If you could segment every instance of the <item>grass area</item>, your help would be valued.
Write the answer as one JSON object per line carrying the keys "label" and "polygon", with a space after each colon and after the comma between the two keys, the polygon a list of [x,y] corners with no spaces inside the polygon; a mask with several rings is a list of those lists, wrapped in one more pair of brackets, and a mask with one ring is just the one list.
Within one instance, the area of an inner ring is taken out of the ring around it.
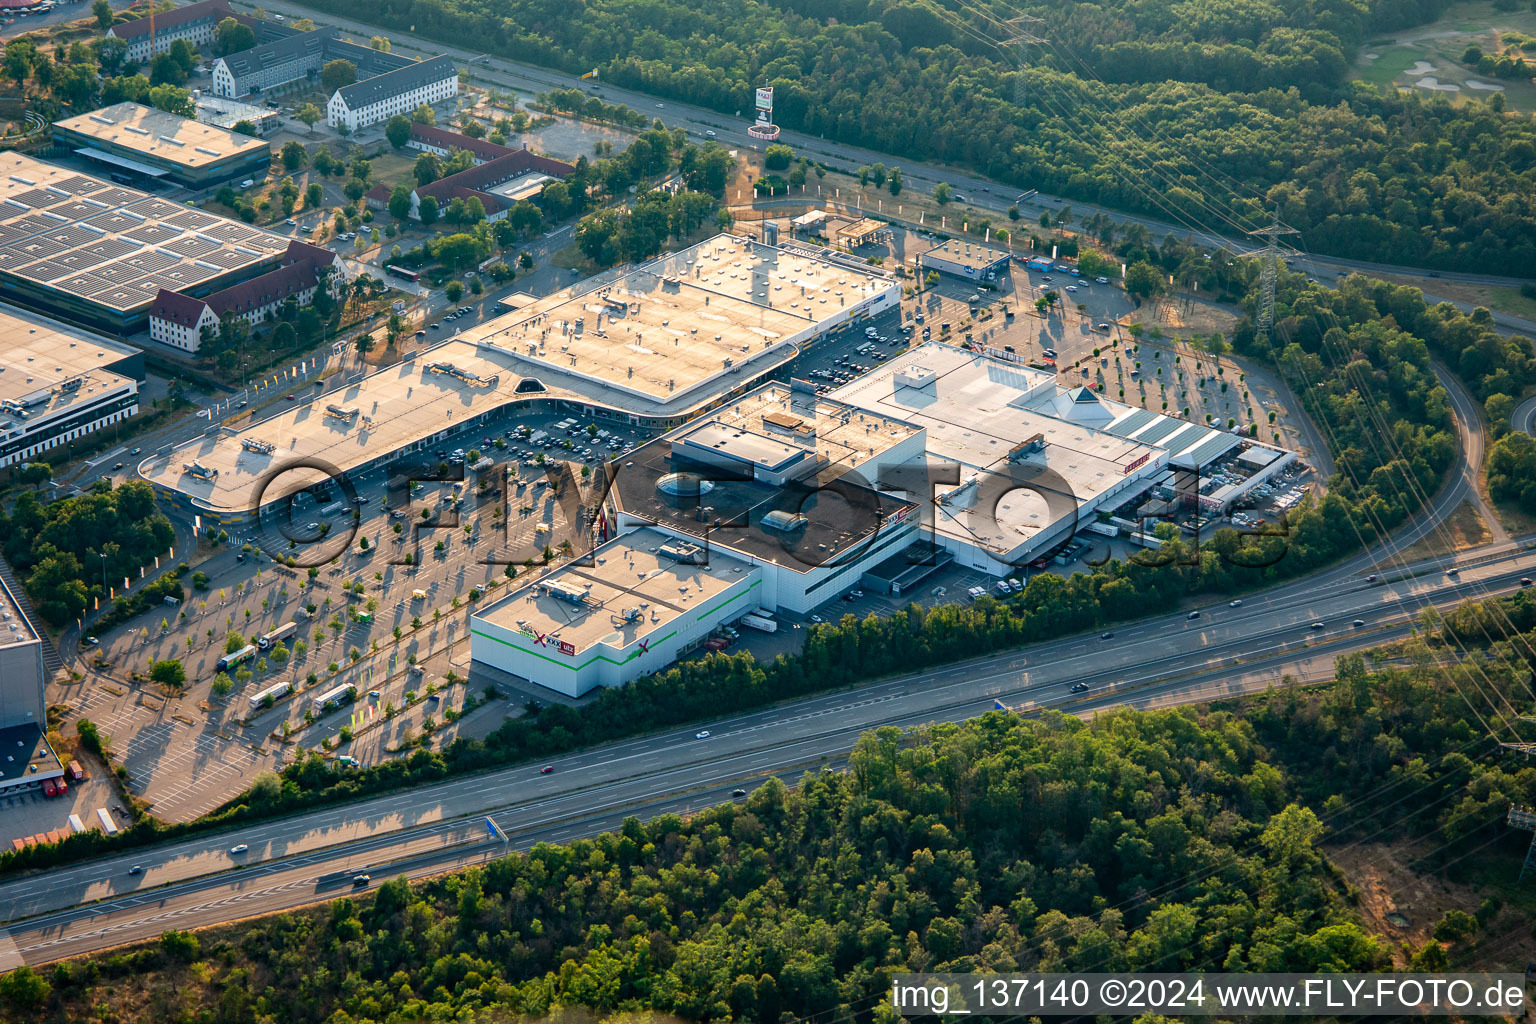
{"label": "grass area", "polygon": [[1365,49],[1380,54],[1374,62],[1359,58],[1354,69],[1357,78],[1378,87],[1412,88],[1411,82],[1400,77],[1418,59],[1437,63],[1432,75],[1443,83],[1461,86],[1460,92],[1437,92],[1433,95],[1456,105],[1486,101],[1491,91],[1466,87],[1469,79],[1502,86],[1506,105],[1511,110],[1536,111],[1536,85],[1526,79],[1497,79],[1461,63],[1461,56],[1469,45],[1475,44],[1492,56],[1504,49],[1500,36],[1510,31],[1536,35],[1536,12],[1524,5],[1517,11],[1499,11],[1487,0],[1456,5],[1436,22],[1404,29],[1391,37],[1372,41]]}
{"label": "grass area", "polygon": [[1371,85],[1387,86],[1419,60],[1426,59],[1426,52],[1417,46],[1399,46],[1381,53],[1377,60],[1371,61],[1362,60],[1357,76]]}
{"label": "grass area", "polygon": [[1536,321],[1536,300],[1523,295],[1517,288],[1492,286],[1410,274],[1374,273],[1370,275],[1401,285],[1415,287],[1443,299],[1448,299],[1476,306],[1483,306],[1495,311]]}
{"label": "grass area", "polygon": [[1399,561],[1408,562],[1459,552],[1487,542],[1491,537],[1491,532],[1474,505],[1469,501],[1464,501],[1447,518],[1440,528],[1400,553]]}
{"label": "grass area", "polygon": [[1486,305],[1514,315],[1536,320],[1536,300],[1521,293],[1519,289],[1507,287],[1488,287],[1489,300]]}
{"label": "grass area", "polygon": [[1490,499],[1490,503],[1506,531],[1514,535],[1522,535],[1536,531],[1536,517],[1521,510],[1512,503],[1508,502],[1497,502]]}

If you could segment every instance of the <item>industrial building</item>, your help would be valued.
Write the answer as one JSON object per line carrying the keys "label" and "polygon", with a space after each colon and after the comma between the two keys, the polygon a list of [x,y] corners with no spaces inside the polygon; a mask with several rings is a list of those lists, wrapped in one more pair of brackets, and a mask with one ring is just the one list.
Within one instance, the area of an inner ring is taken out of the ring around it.
{"label": "industrial building", "polygon": [[[856,261],[845,264],[721,234],[695,246],[536,300],[325,395],[309,395],[239,433],[215,432],[141,465],[140,471],[162,495],[213,521],[230,524],[247,519],[256,483],[276,459],[321,458],[343,473],[360,473],[431,445],[450,434],[504,415],[512,404],[673,428],[764,383],[805,344],[828,331],[841,329],[896,304],[900,287],[892,276]],[[318,471],[309,480],[300,472],[285,474],[283,486],[264,496],[268,503],[322,478]],[[356,420],[324,416],[324,407],[339,400],[360,412]],[[273,446],[271,455],[250,452],[240,443],[249,438]],[[193,477],[184,467],[194,464],[219,472]],[[452,365],[454,373],[432,372],[440,365]]]}
{"label": "industrial building", "polygon": [[866,573],[919,540],[917,506],[874,490],[863,470],[887,460],[903,463],[922,455],[922,430],[876,414],[863,413],[805,390],[770,383],[628,454],[610,493],[616,537],[598,547],[587,565],[572,564],[480,610],[471,623],[471,655],[475,660],[575,697],[599,685],[617,686],[664,667],[706,639],[713,629],[754,612],[804,614],[858,585]]}
{"label": "industrial building", "polygon": [[138,413],[138,387],[145,374],[142,351],[12,308],[0,307],[0,468],[16,465]]}
{"label": "industrial building", "polygon": [[964,239],[949,239],[918,255],[917,260],[919,272],[934,271],[974,282],[995,281],[1008,272],[1010,255],[1007,251]]}
{"label": "industrial building", "polygon": [[76,154],[103,163],[110,170],[153,180],[167,180],[188,188],[201,189],[233,179],[248,178],[266,179],[272,151],[266,142],[222,128],[132,102],[124,102],[87,114],[53,123],[54,142],[72,148]]}
{"label": "industrial building", "polygon": [[161,289],[204,295],[277,266],[290,243],[287,238],[13,152],[0,154],[0,281],[8,299],[114,332],[131,332],[145,326],[151,304]]}
{"label": "industrial building", "polygon": [[925,533],[960,564],[1003,577],[1050,554],[1099,517],[1132,501],[1159,484],[1174,489],[1179,471],[1201,476],[1199,505],[1220,512],[1294,460],[1294,454],[1227,431],[1106,400],[1088,387],[1062,387],[1054,374],[1024,365],[1006,352],[983,354],[932,342],[907,351],[827,396],[857,409],[905,421],[922,430],[925,448],[919,460],[904,464],[882,459],[876,475],[881,489],[904,495],[924,507]]}
{"label": "industrial building", "polygon": [[664,668],[707,637],[723,620],[733,620],[754,609],[762,581],[760,569],[715,548],[706,560],[702,546],[655,529],[638,529],[601,548],[591,566],[570,564],[489,604],[471,618],[471,658],[575,698],[599,686],[616,686]]}
{"label": "industrial building", "polygon": [[337,90],[327,103],[327,123],[332,129],[344,125],[352,132],[400,114],[408,115],[421,104],[433,104],[457,95],[459,90],[458,68],[448,56],[438,56],[365,79]]}
{"label": "industrial building", "polygon": [[23,791],[42,787],[45,781],[62,779],[65,767],[46,740],[45,671],[41,639],[5,580],[0,577],[0,795],[11,796]]}
{"label": "industrial building", "polygon": [[167,11],[156,12],[153,19],[147,17],[114,25],[106,31],[106,36],[124,40],[127,45],[125,59],[130,63],[147,64],[155,54],[168,52],[176,39],[186,39],[199,49],[205,49],[213,43],[215,28],[224,18],[237,17],[227,0],[201,0],[194,3]]}

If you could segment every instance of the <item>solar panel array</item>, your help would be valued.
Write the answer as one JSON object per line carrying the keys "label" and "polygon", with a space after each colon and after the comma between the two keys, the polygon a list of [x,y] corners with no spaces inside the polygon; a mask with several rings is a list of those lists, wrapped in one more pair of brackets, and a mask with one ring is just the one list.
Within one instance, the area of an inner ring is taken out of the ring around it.
{"label": "solar panel array", "polygon": [[122,313],[149,304],[161,287],[181,291],[269,261],[287,248],[288,240],[246,225],[12,153],[0,163],[0,274],[12,275]]}

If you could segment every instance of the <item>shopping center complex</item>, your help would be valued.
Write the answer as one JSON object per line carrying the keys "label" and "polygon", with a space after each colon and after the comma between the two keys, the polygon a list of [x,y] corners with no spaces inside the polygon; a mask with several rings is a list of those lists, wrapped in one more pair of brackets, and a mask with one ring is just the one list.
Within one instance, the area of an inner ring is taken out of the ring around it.
{"label": "shopping center complex", "polygon": [[683,251],[549,295],[327,393],[314,395],[240,431],[218,431],[148,459],[138,469],[165,497],[226,526],[243,521],[252,511],[322,479],[322,470],[289,471],[259,494],[258,489],[276,466],[313,459],[339,473],[360,474],[427,447],[455,432],[506,415],[512,405],[665,426],[678,425],[766,380],[815,338],[897,305],[900,287],[885,273],[721,235]]}
{"label": "shopping center complex", "polygon": [[1059,552],[1083,530],[1130,533],[1147,502],[1220,512],[1289,465],[1295,456],[1246,436],[1116,403],[1002,352],[983,353],[933,341],[907,349],[830,394],[788,376],[785,364],[816,340],[898,306],[898,280],[825,250],[774,247],[723,234],[685,250],[540,299],[237,431],[219,431],[153,455],[138,468],[160,493],[210,522],[231,525],[330,474],[356,476],[479,427],[500,437],[523,414],[549,412],[646,425],[664,432],[607,467],[613,478],[606,494],[589,498],[595,551],[478,608],[470,626],[474,660],[573,695],[655,671],[708,639],[712,631],[753,612],[801,617],[860,586],[899,592],[950,563],[1006,578]]}

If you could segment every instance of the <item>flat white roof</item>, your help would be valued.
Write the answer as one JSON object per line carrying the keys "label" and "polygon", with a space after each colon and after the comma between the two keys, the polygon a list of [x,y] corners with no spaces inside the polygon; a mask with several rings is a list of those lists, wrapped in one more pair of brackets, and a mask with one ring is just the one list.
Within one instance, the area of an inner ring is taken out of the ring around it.
{"label": "flat white roof", "polygon": [[[716,546],[710,548],[707,566],[680,562],[661,553],[664,546],[688,543],[648,527],[627,533],[594,551],[594,566],[568,565],[480,610],[474,618],[528,636],[531,647],[577,655],[599,644],[619,650],[668,628],[676,619],[706,611],[727,589],[752,578],[753,566]],[[553,595],[551,587],[584,596],[576,602]],[[561,641],[575,650],[560,649]]]}
{"label": "flat white roof", "polygon": [[584,287],[557,293],[470,330],[467,336],[548,369],[587,378],[605,388],[662,403],[712,384],[745,364],[769,368],[793,356],[792,340],[865,300],[896,287],[888,276],[723,234]]}
{"label": "flat white roof", "polygon": [[190,169],[201,168],[235,155],[270,149],[269,143],[215,125],[169,113],[133,102],[122,102],[93,112],[55,122],[53,126],[136,151],[150,157]]}
{"label": "flat white roof", "polygon": [[980,485],[991,474],[1019,480],[1011,458],[1018,446],[1037,440],[1037,450],[1021,456],[1026,478],[1084,509],[1132,477],[1140,477],[1159,465],[1163,450],[1110,434],[1097,426],[1112,418],[1092,400],[1056,386],[1055,375],[933,341],[910,350],[830,394],[828,398],[926,428],[926,453],[932,464],[953,463],[959,467],[958,485],[937,487],[936,529],[1003,555],[1020,548],[1060,518],[1039,495],[1025,489],[1010,490],[993,506]]}
{"label": "flat white roof", "polygon": [[106,369],[108,365],[136,354],[134,349],[26,311],[0,306],[0,401],[16,402],[26,407],[25,415],[0,408],[0,437],[14,436],[112,393],[134,390],[134,379]]}
{"label": "flat white roof", "polygon": [[[567,399],[653,418],[683,416],[771,371],[797,354],[795,344],[764,339],[762,324],[775,325],[778,338],[813,330],[831,313],[895,285],[891,279],[722,235],[676,254],[603,279],[599,284],[535,299],[512,312],[455,335],[401,363],[378,370],[322,396],[310,396],[237,433],[228,431],[186,442],[168,457],[149,460],[139,470],[152,483],[181,491],[215,512],[250,510],[256,483],[276,459],[317,457],[345,472],[492,409],[522,400]],[[322,474],[286,473],[281,487],[263,495],[268,502],[319,480]],[[442,362],[496,384],[474,383],[428,369]],[[241,438],[253,438],[277,446],[272,456],[261,456],[241,449]],[[328,403],[358,407],[358,418],[346,422],[324,414]],[[698,283],[666,285],[667,275],[696,269]],[[191,476],[183,467],[195,463],[220,472],[211,480]],[[760,351],[736,352],[730,367],[720,366],[737,344],[752,349],[762,342]],[[545,390],[518,392],[517,386],[534,377]],[[586,324],[579,335],[570,326],[579,318]],[[766,300],[758,292],[780,294],[780,300]],[[729,282],[742,297],[732,296],[723,282]]]}
{"label": "flat white roof", "polygon": [[1009,259],[1010,252],[980,243],[963,239],[952,238],[941,242],[922,254],[923,260],[940,259],[968,267],[983,268]]}

